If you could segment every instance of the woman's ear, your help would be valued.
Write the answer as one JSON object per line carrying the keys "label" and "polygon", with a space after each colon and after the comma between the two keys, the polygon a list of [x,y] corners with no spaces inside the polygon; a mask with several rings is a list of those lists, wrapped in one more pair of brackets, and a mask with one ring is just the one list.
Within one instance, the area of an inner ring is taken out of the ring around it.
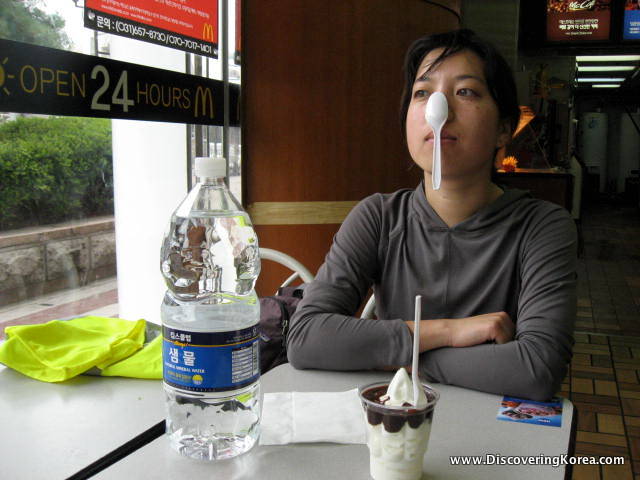
{"label": "woman's ear", "polygon": [[512,138],[511,133],[510,122],[507,120],[505,120],[500,122],[498,131],[498,135],[496,144],[496,148],[501,148],[505,146]]}

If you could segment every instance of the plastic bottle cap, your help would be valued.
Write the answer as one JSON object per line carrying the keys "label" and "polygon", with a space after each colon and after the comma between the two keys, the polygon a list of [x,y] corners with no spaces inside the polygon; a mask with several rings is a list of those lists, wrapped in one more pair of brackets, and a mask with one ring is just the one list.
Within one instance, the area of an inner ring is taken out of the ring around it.
{"label": "plastic bottle cap", "polygon": [[221,156],[215,157],[196,157],[194,164],[194,172],[197,178],[217,178],[226,177],[226,171],[227,163],[225,158]]}

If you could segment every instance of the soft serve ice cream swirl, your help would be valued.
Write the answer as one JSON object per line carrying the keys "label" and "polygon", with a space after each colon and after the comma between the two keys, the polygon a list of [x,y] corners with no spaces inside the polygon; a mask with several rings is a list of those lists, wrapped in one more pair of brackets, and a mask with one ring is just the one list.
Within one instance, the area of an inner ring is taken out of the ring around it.
{"label": "soft serve ice cream swirl", "polygon": [[[405,368],[400,368],[394,376],[387,390],[388,400],[384,402],[385,405],[392,406],[401,406],[405,404],[414,405],[413,392],[413,383]],[[420,408],[427,405],[427,399],[423,389],[419,387],[417,406]]]}
{"label": "soft serve ice cream swirl", "polygon": [[[370,467],[372,477],[376,480],[400,480],[419,479],[422,474],[422,465],[428,442],[431,428],[431,410],[425,414],[415,416],[416,410],[423,410],[428,404],[424,389],[420,386],[417,406],[411,410],[414,414],[404,411],[380,414],[380,421],[376,416],[376,412],[372,411],[368,412],[368,444],[370,451]],[[383,407],[404,406],[413,406],[413,387],[411,379],[405,369],[401,368],[396,373],[388,387],[386,393],[378,399],[378,403]],[[400,421],[402,426],[398,429]]]}

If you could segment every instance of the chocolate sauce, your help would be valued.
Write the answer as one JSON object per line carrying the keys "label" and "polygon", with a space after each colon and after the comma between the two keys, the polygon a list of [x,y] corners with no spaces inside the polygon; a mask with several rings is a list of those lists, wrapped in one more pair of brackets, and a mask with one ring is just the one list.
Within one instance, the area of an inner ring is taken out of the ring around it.
{"label": "chocolate sauce", "polygon": [[[379,400],[387,394],[388,385],[385,385],[369,389],[363,392],[363,397],[372,402],[381,406],[378,408],[365,403],[368,423],[374,426],[383,423],[385,430],[390,433],[399,432],[407,421],[411,428],[418,428],[426,419],[431,420],[433,415],[433,409],[428,411],[415,409],[410,409],[405,412],[396,412],[390,413],[384,407],[384,402]],[[435,398],[428,392],[424,392],[429,402]],[[412,405],[406,402],[402,406],[407,407]]]}

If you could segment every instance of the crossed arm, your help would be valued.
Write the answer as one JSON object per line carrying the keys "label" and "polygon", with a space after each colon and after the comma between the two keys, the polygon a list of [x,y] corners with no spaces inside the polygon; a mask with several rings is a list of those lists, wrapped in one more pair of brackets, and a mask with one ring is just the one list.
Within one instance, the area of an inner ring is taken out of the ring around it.
{"label": "crossed arm", "polygon": [[[446,383],[489,392],[545,401],[556,392],[566,372],[566,366],[571,357],[573,321],[575,317],[575,233],[570,218],[561,215],[550,219],[537,231],[533,229],[528,246],[522,253],[517,326],[505,312],[490,312],[475,316],[455,319],[443,318],[422,320],[420,344],[420,372],[428,381]],[[334,370],[385,369],[410,365],[413,322],[402,319],[380,320],[364,320],[353,316],[363,300],[375,274],[370,258],[356,258],[366,250],[362,243],[375,236],[376,221],[354,229],[345,221],[349,236],[338,234],[331,251],[316,280],[307,290],[296,314],[292,320],[288,343],[289,361],[297,368],[316,368]],[[343,266],[335,263],[344,261],[346,254],[349,258]]]}

